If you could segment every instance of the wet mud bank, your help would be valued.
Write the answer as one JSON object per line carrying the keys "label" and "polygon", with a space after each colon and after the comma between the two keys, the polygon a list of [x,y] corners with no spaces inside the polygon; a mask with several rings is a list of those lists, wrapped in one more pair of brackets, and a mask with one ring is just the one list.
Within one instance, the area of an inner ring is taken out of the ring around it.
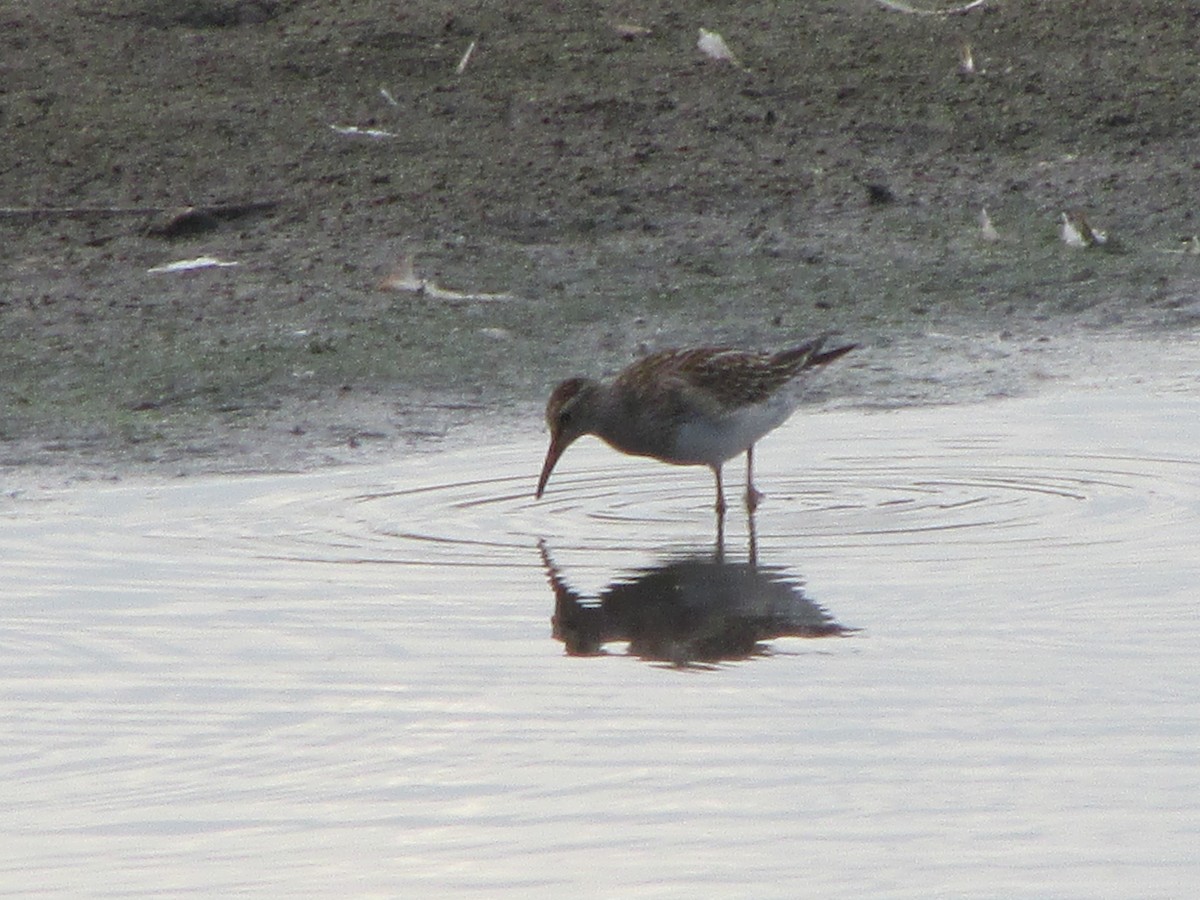
{"label": "wet mud bank", "polygon": [[[814,397],[868,405],[902,405],[1008,396],[1093,363],[1092,344],[1126,334],[1188,340],[1200,318],[1200,255],[1196,251],[1200,86],[1193,76],[1200,12],[1177,3],[987,4],[961,16],[912,16],[855,0],[810,4],[535,4],[124,0],[13,7],[0,12],[5,64],[0,155],[0,464],[10,471],[47,466],[94,474],[282,469],[377,458],[476,434],[535,428],[547,386],[567,373],[613,371],[641,350],[702,341],[777,346],[814,331],[841,331],[865,348],[819,385]],[[1078,211],[1109,238],[1101,247],[1070,247],[1061,239],[1060,216]],[[720,32],[741,65],[709,60],[696,48],[699,27]],[[232,265],[163,272],[170,263],[204,257]]]}

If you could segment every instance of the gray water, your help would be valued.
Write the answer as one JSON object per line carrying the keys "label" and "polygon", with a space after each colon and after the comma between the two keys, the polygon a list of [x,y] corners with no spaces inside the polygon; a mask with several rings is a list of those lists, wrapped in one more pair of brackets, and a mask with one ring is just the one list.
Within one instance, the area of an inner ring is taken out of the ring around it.
{"label": "gray water", "polygon": [[1200,555],[1200,367],[1187,357],[1167,375],[1056,385],[1034,398],[921,410],[807,410],[759,445],[757,484],[767,495],[751,533],[743,510],[733,509],[718,543],[709,473],[623,458],[588,440],[567,452],[543,501],[531,497],[545,438],[313,474],[25,487],[0,501],[4,617],[0,678],[0,893],[12,895],[525,896],[1180,897],[1200,882],[1200,627],[1196,610]]}

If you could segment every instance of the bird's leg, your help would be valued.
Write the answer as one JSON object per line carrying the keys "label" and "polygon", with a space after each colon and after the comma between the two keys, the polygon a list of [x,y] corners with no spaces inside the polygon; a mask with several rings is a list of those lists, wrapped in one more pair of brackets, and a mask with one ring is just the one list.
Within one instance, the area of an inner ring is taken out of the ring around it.
{"label": "bird's leg", "polygon": [[752,444],[746,451],[747,465],[747,485],[745,497],[745,501],[748,511],[753,512],[758,506],[764,495],[755,488],[753,482],[753,455],[754,449]]}
{"label": "bird's leg", "polygon": [[726,503],[724,495],[721,466],[719,464],[711,467],[715,476],[716,488],[716,500],[715,509],[718,516],[723,518],[726,511]]}

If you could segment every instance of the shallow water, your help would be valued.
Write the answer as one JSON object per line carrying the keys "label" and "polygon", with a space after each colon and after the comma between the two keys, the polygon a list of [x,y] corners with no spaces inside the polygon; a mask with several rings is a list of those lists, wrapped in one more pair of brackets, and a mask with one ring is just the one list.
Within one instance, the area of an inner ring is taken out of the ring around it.
{"label": "shallow water", "polygon": [[805,412],[759,446],[757,482],[767,495],[751,535],[742,511],[730,512],[723,548],[717,546],[709,474],[623,458],[587,441],[566,453],[542,502],[531,497],[544,440],[310,475],[123,483],[13,492],[0,505],[5,623],[0,669],[0,882],[8,892],[318,895],[653,896],[1181,896],[1200,878],[1200,631],[1195,602],[1200,570],[1200,380],[1183,365],[1176,376],[1056,388],[1038,397],[961,408]]}

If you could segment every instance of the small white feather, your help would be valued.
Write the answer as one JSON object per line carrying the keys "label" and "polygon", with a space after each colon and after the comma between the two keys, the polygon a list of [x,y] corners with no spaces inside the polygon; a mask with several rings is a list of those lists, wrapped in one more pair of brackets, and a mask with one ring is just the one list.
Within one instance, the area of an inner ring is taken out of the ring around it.
{"label": "small white feather", "polygon": [[1000,239],[999,233],[993,224],[986,207],[981,209],[979,217],[979,221],[981,232],[981,236],[984,240],[991,241],[996,241]]}
{"label": "small white feather", "polygon": [[1076,247],[1086,247],[1101,246],[1107,243],[1108,239],[1107,233],[1091,226],[1082,212],[1069,213],[1063,212],[1062,217],[1061,236],[1063,241],[1069,246]]}
{"label": "small white feather", "polygon": [[476,41],[472,40],[460,60],[456,68],[456,74],[462,75],[469,63],[476,47]]}
{"label": "small white feather", "polygon": [[963,42],[960,46],[960,61],[959,70],[961,74],[968,75],[976,74],[977,70],[973,55],[972,47],[969,43]]}
{"label": "small white feather", "polygon": [[208,256],[202,256],[196,258],[181,260],[157,266],[147,269],[147,273],[171,273],[210,268],[223,268],[236,266],[240,264],[233,261],[226,261]]}
{"label": "small white feather", "polygon": [[924,9],[915,7],[901,0],[876,0],[881,6],[903,13],[922,16],[947,16],[960,14],[985,4],[989,0],[974,0],[955,7],[944,9]]}
{"label": "small white feather", "polygon": [[697,45],[700,51],[713,60],[727,62],[739,67],[741,65],[719,33],[700,28]]}
{"label": "small white feather", "polygon": [[1061,214],[1061,224],[1060,235],[1063,242],[1069,246],[1081,248],[1089,245],[1080,229],[1073,220],[1071,216],[1065,212]]}
{"label": "small white feather", "polygon": [[382,129],[368,128],[363,128],[356,126],[341,126],[331,124],[329,127],[338,134],[345,136],[361,136],[376,139],[383,139],[396,137],[396,134]]}

